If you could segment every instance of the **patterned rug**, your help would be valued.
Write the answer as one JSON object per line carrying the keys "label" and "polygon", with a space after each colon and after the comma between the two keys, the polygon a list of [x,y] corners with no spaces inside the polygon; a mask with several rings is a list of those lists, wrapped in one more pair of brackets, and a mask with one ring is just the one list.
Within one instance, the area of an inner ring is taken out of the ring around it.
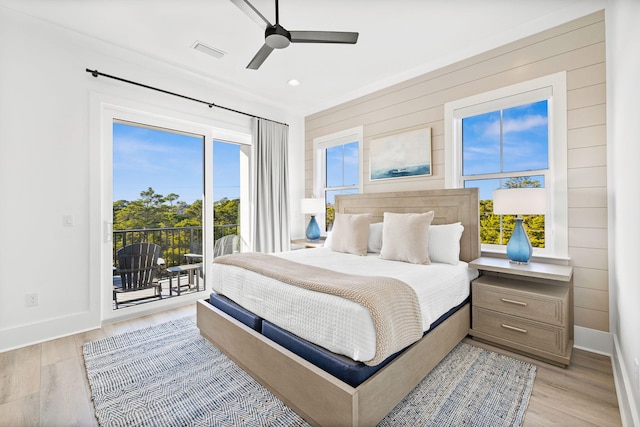
{"label": "patterned rug", "polygon": [[[302,419],[201,336],[195,324],[195,318],[190,316],[162,324],[88,343],[83,346],[86,368],[98,423],[103,426],[307,426]],[[535,366],[464,343],[460,343],[382,422],[380,426],[521,426],[537,370]]]}

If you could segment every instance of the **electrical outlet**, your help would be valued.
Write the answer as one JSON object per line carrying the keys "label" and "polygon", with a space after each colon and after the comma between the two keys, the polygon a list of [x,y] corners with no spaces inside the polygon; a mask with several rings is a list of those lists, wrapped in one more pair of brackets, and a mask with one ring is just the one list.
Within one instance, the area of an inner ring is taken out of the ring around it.
{"label": "electrical outlet", "polygon": [[39,297],[38,293],[33,293],[29,294],[26,294],[25,299],[25,305],[26,307],[30,307],[37,306],[39,303]]}

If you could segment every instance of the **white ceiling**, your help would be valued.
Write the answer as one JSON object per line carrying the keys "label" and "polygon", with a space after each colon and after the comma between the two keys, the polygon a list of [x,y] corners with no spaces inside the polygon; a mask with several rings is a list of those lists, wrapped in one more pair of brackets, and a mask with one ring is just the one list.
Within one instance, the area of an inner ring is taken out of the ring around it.
{"label": "white ceiling", "polygon": [[[280,0],[280,24],[290,30],[314,30],[355,31],[361,33],[356,45],[315,44],[293,44],[283,50],[275,50],[258,70],[246,70],[246,66],[264,42],[264,30],[228,0],[0,0],[0,4],[92,37],[210,78],[238,89],[255,94],[295,113],[307,115],[359,96],[595,11],[604,8],[606,0]],[[252,0],[252,4],[271,21],[275,23],[275,0]],[[190,48],[196,40],[226,52],[222,59],[213,58]],[[297,87],[290,87],[286,82],[294,77],[302,83]],[[118,76],[118,70],[103,70]]]}

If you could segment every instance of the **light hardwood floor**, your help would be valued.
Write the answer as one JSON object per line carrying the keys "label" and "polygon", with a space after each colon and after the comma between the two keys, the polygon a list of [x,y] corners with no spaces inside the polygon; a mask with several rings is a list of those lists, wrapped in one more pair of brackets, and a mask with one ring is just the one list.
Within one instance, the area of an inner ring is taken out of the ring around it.
{"label": "light hardwood floor", "polygon": [[[107,325],[100,329],[7,352],[0,354],[0,426],[96,426],[96,422],[85,373],[81,347],[86,342],[167,321],[171,319],[195,313],[195,304],[145,317]],[[509,352],[467,337],[466,342],[536,364],[538,368],[533,390],[524,423],[524,427],[551,426],[621,426],[621,421],[614,386],[610,358],[580,350],[574,350],[571,365],[566,369],[557,367]]]}

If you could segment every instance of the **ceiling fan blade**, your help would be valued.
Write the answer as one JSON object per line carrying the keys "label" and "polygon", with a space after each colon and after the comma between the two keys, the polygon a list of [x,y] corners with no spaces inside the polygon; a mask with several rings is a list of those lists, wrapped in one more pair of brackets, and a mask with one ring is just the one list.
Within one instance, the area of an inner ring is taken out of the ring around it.
{"label": "ceiling fan blade", "polygon": [[265,43],[260,50],[256,54],[246,68],[251,69],[257,70],[274,49],[270,47]]}
{"label": "ceiling fan blade", "polygon": [[356,44],[359,34],[356,32],[345,32],[323,31],[290,31],[291,39],[291,43],[331,43],[352,44]]}
{"label": "ceiling fan blade", "polygon": [[265,22],[267,26],[272,27],[273,25],[250,3],[246,0],[230,0],[236,6],[244,13],[258,24],[263,29]]}

